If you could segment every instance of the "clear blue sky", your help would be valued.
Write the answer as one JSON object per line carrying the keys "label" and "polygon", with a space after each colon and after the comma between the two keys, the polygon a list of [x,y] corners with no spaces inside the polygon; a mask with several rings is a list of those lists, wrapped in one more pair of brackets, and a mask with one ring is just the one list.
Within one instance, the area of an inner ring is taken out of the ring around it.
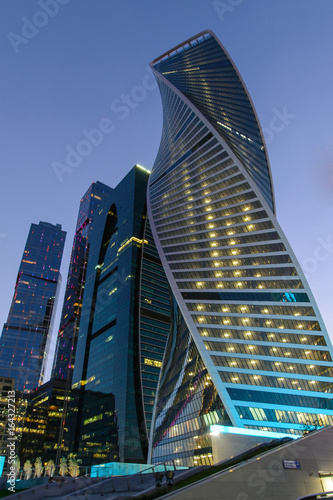
{"label": "clear blue sky", "polygon": [[[18,268],[31,222],[44,221],[61,224],[68,233],[62,268],[63,284],[66,278],[79,201],[91,182],[98,180],[114,187],[136,162],[151,170],[159,144],[162,122],[162,112],[159,94],[147,72],[148,63],[172,47],[206,28],[213,30],[235,62],[247,86],[266,134],[274,184],[278,219],[300,262],[308,273],[308,279],[331,336],[333,338],[333,292],[331,283],[333,275],[333,232],[332,225],[333,203],[333,32],[332,28],[333,4],[332,0],[163,0],[48,0],[0,0],[1,53],[1,110],[0,152],[2,173],[0,238],[1,270],[0,303],[0,327],[6,321]],[[85,138],[82,131],[96,128],[105,117],[112,121],[112,131],[96,138],[97,142],[76,167],[63,173],[61,183],[52,168],[54,162],[65,164],[66,147],[75,148]],[[142,100],[118,113],[119,102],[132,93]],[[286,123],[272,119],[284,110]],[[59,303],[60,311],[64,290],[63,286]],[[136,89],[144,84],[147,92]]]}

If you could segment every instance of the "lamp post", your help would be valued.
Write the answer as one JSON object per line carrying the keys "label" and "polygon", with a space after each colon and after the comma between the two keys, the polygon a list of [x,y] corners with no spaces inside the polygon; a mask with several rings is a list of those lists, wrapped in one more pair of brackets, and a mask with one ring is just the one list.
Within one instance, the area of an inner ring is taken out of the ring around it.
{"label": "lamp post", "polygon": [[173,484],[173,480],[175,473],[175,471],[173,470],[169,470],[165,472],[166,480],[168,486],[174,485]]}
{"label": "lamp post", "polygon": [[156,487],[161,487],[164,473],[162,472],[154,472],[154,476],[155,482]]}

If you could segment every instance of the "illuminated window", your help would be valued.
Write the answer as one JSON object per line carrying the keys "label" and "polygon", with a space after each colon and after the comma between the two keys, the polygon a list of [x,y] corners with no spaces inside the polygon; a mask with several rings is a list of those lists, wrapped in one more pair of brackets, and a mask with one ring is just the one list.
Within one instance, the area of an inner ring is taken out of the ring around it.
{"label": "illuminated window", "polygon": [[145,365],[154,366],[160,368],[162,366],[162,362],[161,361],[153,360],[148,358],[144,358],[144,363]]}

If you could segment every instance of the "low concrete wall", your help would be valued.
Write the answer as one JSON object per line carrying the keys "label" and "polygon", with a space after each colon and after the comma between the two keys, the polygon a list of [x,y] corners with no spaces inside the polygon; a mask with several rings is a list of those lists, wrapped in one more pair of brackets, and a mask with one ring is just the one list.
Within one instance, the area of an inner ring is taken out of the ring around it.
{"label": "low concrete wall", "polygon": [[[17,491],[22,489],[26,489],[42,485],[43,484],[47,484],[49,480],[49,477],[43,477],[39,478],[32,478],[28,480],[16,480],[15,483],[15,490]],[[11,484],[7,482],[7,487],[6,485],[7,490],[10,485]]]}
{"label": "low concrete wall", "polygon": [[43,498],[50,497],[61,497],[65,495],[69,495],[90,485],[95,484],[99,482],[103,482],[104,478],[93,478],[82,476],[75,479],[70,477],[65,477],[63,482],[59,483],[57,482],[53,483],[43,484],[39,486],[33,487],[27,490],[21,491],[18,490],[14,495],[10,495],[12,500],[39,500]]}
{"label": "low concrete wall", "polygon": [[232,434],[220,434],[211,436],[212,442],[212,448],[214,464],[227,460],[242,453],[243,453],[261,443],[270,442],[273,438],[266,438],[254,436],[248,436]]}
{"label": "low concrete wall", "polygon": [[[309,434],[298,440],[287,444],[260,457],[251,460],[244,464],[225,472],[218,473],[208,478],[176,492],[162,497],[163,499],[186,500],[218,499],[223,500],[296,500],[303,496],[323,491],[319,472],[333,472],[333,426]],[[286,469],[283,464],[283,460],[299,461],[301,469]]]}

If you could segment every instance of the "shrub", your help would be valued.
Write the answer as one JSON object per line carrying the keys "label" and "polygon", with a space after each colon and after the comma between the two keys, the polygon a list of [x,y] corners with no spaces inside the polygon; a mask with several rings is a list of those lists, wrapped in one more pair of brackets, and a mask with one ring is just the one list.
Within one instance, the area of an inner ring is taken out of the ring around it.
{"label": "shrub", "polygon": [[61,476],[65,476],[68,472],[67,463],[67,461],[65,457],[62,457],[60,460],[59,469],[59,473]]}
{"label": "shrub", "polygon": [[53,460],[49,460],[46,466],[46,475],[52,477],[54,473],[55,465]]}
{"label": "shrub", "polygon": [[74,454],[70,454],[68,458],[68,467],[69,473],[71,477],[78,477],[79,473],[79,467],[78,462],[75,455]]}
{"label": "shrub", "polygon": [[32,465],[30,460],[26,460],[26,462],[24,464],[25,479],[28,480],[31,478],[32,472]]}
{"label": "shrub", "polygon": [[42,475],[44,468],[43,466],[41,457],[37,457],[34,464],[35,470],[35,477],[40,478]]}

